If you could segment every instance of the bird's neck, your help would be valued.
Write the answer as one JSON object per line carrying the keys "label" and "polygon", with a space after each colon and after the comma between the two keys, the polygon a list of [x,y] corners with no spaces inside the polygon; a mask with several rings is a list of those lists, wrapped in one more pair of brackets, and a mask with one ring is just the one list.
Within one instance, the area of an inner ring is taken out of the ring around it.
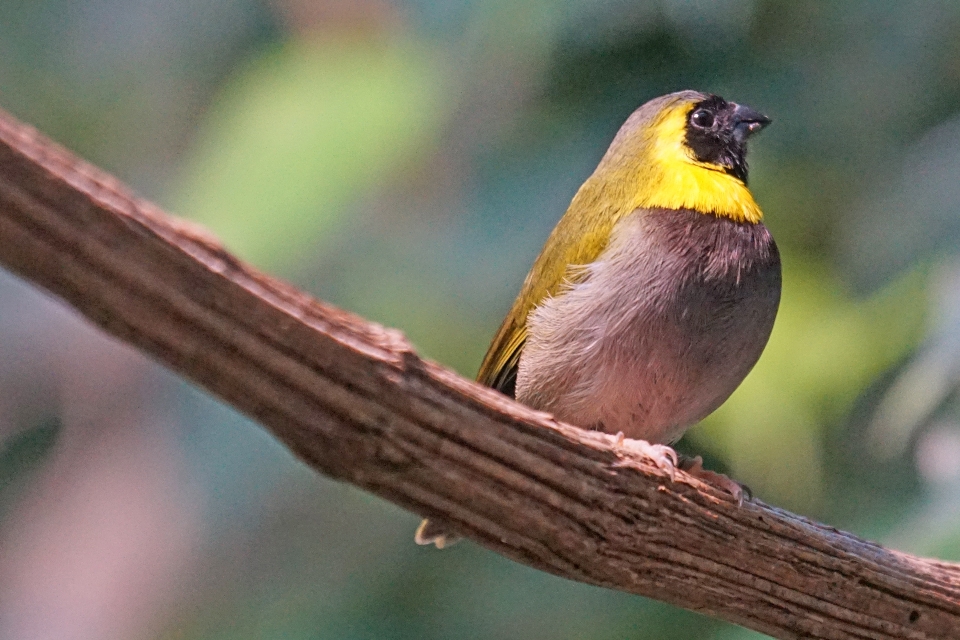
{"label": "bird's neck", "polygon": [[629,139],[612,148],[601,164],[607,164],[606,171],[598,170],[594,176],[606,176],[605,187],[616,185],[617,194],[628,212],[640,208],[686,209],[728,218],[738,222],[760,223],[763,215],[745,182],[720,167],[697,161],[683,142],[686,123],[685,110],[675,110],[654,125],[647,135]]}
{"label": "bird's neck", "polygon": [[660,208],[675,210],[685,209],[732,219],[737,222],[758,223],[762,221],[763,214],[746,185],[738,179],[720,171],[688,162],[679,162],[676,166],[664,167],[659,171],[649,172],[637,185],[634,203],[635,207]]}

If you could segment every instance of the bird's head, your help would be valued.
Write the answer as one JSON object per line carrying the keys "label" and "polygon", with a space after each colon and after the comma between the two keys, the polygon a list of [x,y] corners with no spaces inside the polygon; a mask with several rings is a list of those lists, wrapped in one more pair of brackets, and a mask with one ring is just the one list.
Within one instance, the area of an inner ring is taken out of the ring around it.
{"label": "bird's head", "polygon": [[625,207],[656,207],[670,209],[686,208],[748,222],[758,222],[763,216],[746,187],[747,177],[746,146],[748,138],[771,122],[769,118],[749,107],[725,100],[718,96],[692,91],[682,91],[651,100],[635,111],[620,129],[594,176],[608,186],[615,185],[614,196],[623,198]]}

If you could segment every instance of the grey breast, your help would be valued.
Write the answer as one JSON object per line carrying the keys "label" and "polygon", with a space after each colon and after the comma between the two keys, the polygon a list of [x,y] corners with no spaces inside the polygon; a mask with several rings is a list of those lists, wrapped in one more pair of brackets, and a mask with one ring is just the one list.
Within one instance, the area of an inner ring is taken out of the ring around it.
{"label": "grey breast", "polygon": [[528,317],[528,337],[520,361],[517,382],[517,400],[555,414],[559,420],[660,443],[675,441],[688,427],[717,408],[730,395],[756,363],[770,335],[780,298],[781,270],[778,250],[766,227],[686,210],[638,210],[618,223],[608,248],[567,289],[540,304]]}

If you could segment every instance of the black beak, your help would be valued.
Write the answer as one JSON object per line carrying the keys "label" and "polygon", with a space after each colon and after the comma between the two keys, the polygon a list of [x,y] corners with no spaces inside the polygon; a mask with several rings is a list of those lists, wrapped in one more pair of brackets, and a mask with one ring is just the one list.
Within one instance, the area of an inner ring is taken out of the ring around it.
{"label": "black beak", "polygon": [[734,109],[731,120],[734,136],[738,141],[743,142],[751,135],[761,130],[772,122],[770,118],[751,108],[744,105],[733,103]]}

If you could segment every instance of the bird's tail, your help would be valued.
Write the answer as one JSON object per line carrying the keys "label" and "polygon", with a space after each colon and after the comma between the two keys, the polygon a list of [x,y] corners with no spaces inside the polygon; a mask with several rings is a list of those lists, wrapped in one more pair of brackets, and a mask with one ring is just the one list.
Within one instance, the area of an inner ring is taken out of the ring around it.
{"label": "bird's tail", "polygon": [[425,545],[434,544],[439,550],[452,545],[462,538],[458,535],[450,532],[446,524],[441,521],[424,519],[419,526],[415,534],[415,542],[419,545]]}

